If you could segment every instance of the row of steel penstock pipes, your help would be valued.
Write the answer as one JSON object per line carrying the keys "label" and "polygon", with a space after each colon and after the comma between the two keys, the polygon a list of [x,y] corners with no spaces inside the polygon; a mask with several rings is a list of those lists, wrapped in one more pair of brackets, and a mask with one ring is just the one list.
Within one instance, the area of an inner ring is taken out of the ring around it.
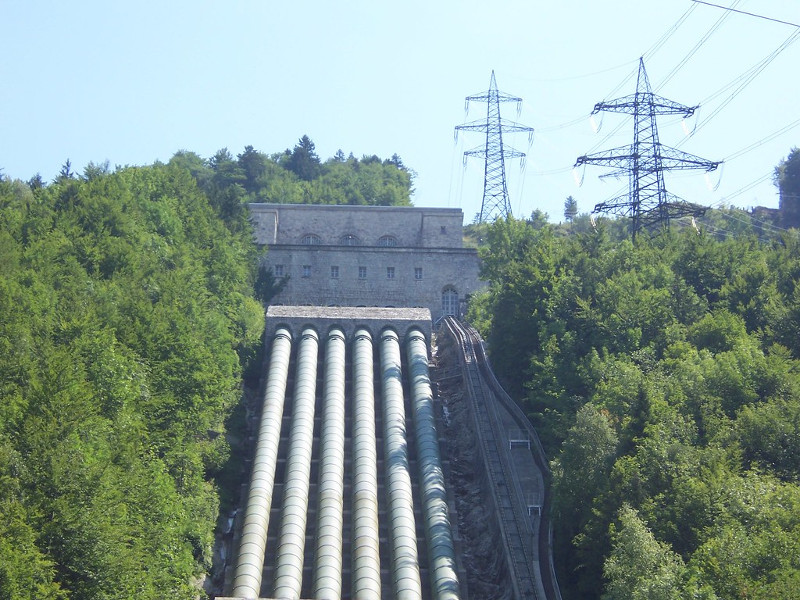
{"label": "row of steel penstock pipes", "polygon": [[[357,329],[351,344],[352,380],[352,527],[351,590],[342,593],[345,474],[346,366],[347,344],[344,332],[336,327],[328,333],[325,348],[317,522],[313,570],[313,598],[331,600],[346,597],[368,600],[381,598],[379,526],[378,457],[375,408],[374,353],[372,336],[367,329]],[[380,375],[387,509],[391,563],[392,597],[398,600],[417,600],[422,598],[411,473],[409,468],[400,340],[394,330],[387,328],[380,333]],[[319,336],[310,326],[302,331],[297,349],[294,394],[279,539],[274,549],[275,569],[271,598],[299,599],[301,595],[314,433]],[[458,590],[454,549],[436,429],[428,366],[428,351],[424,333],[412,327],[405,340],[412,411],[432,595],[435,600],[457,600]],[[290,331],[280,327],[273,337],[257,443],[232,591],[235,598],[259,598],[284,408],[293,341]]]}

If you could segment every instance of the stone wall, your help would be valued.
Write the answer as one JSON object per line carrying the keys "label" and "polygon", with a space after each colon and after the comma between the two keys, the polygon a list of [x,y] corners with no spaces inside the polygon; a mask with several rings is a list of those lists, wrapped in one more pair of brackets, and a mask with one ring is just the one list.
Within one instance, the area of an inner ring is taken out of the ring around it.
{"label": "stone wall", "polygon": [[[462,248],[462,212],[458,209],[398,207],[330,206],[251,204],[250,209],[257,242],[269,246],[264,264],[278,277],[287,277],[285,288],[271,302],[282,305],[377,307],[417,307],[429,309],[434,320],[446,314],[459,314],[469,295],[485,286],[479,279],[479,261],[476,249]],[[379,245],[379,239],[388,235],[397,245]],[[345,244],[344,236],[353,236],[352,245]],[[314,243],[303,243],[308,236],[314,236]]]}
{"label": "stone wall", "polygon": [[266,260],[273,270],[289,277],[286,286],[272,301],[277,304],[333,306],[400,307],[427,307],[436,320],[443,314],[442,296],[446,289],[454,290],[461,301],[482,286],[478,276],[478,261],[476,251],[469,249],[372,248],[367,252],[362,248],[290,246],[272,246]]}
{"label": "stone wall", "polygon": [[344,235],[354,235],[360,246],[380,246],[379,240],[385,236],[392,236],[400,247],[462,247],[462,230],[463,214],[460,209],[436,208],[357,206],[343,205],[311,205],[265,204],[250,204],[251,218],[254,224],[256,240],[260,244],[302,244],[306,235],[318,235],[321,245],[340,245]]}

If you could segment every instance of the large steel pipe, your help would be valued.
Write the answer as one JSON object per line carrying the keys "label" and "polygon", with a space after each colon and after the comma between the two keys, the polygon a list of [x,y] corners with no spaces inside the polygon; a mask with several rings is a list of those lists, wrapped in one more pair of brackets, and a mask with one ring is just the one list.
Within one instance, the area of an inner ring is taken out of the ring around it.
{"label": "large steel pipe", "polygon": [[291,354],[291,333],[283,327],[276,331],[272,344],[271,355],[250,485],[232,592],[233,597],[252,599],[259,598],[270,511],[272,500],[283,409]]}
{"label": "large steel pipe", "polygon": [[418,558],[416,531],[412,490],[409,468],[406,434],[406,418],[401,373],[401,355],[398,336],[394,331],[387,329],[381,333],[381,374],[384,426],[385,469],[387,482],[392,558],[392,574],[394,597],[398,600],[420,600],[422,595]]}
{"label": "large steel pipe", "polygon": [[299,345],[295,383],[294,404],[285,481],[280,539],[278,544],[274,588],[274,598],[297,600],[301,597],[307,515],[309,500],[310,472],[312,456],[318,357],[318,335],[313,329],[308,328],[303,331]]}
{"label": "large steel pipe", "polygon": [[321,453],[318,520],[314,573],[314,598],[318,600],[337,600],[341,599],[342,581],[343,514],[345,433],[345,372],[346,350],[344,333],[339,329],[329,331],[325,352],[325,366],[323,398],[323,417],[321,435]]}
{"label": "large steel pipe", "polygon": [[407,355],[411,388],[411,396],[420,475],[422,483],[422,494],[426,536],[432,576],[433,597],[438,600],[457,600],[459,596],[454,547],[449,519],[444,478],[441,465],[429,375],[426,339],[420,330],[412,329],[407,336]]}
{"label": "large steel pipe", "polygon": [[353,423],[352,427],[353,465],[353,518],[352,597],[361,600],[379,600],[381,596],[378,514],[377,454],[375,428],[373,345],[371,336],[366,329],[359,329],[355,334],[353,345]]}

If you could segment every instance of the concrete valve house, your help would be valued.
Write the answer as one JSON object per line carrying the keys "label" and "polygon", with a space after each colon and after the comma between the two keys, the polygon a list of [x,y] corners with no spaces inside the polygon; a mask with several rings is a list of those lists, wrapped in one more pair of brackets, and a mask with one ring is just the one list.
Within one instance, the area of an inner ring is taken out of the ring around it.
{"label": "concrete valve house", "polygon": [[477,250],[462,246],[463,212],[459,209],[435,208],[324,205],[251,204],[250,209],[257,243],[268,246],[266,262],[278,279],[287,278],[285,287],[273,300],[273,304],[294,305],[428,308],[434,321],[442,316],[460,314],[469,295],[481,287]]}

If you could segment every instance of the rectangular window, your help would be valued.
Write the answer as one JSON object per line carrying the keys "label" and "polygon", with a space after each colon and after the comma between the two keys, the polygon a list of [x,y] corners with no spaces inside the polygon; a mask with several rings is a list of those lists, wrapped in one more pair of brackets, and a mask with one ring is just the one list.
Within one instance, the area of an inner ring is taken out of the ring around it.
{"label": "rectangular window", "polygon": [[423,269],[420,267],[415,267],[414,272],[414,276],[415,280],[422,280],[423,278]]}
{"label": "rectangular window", "polygon": [[330,269],[330,277],[335,279],[339,278],[339,267],[337,266],[331,266]]}
{"label": "rectangular window", "polygon": [[358,278],[361,279],[366,279],[367,277],[367,267],[365,266],[359,266],[358,269]]}
{"label": "rectangular window", "polygon": [[393,267],[387,267],[386,272],[387,279],[394,279],[395,275],[395,268]]}
{"label": "rectangular window", "polygon": [[302,276],[303,278],[307,278],[311,276],[311,265],[303,265],[302,269]]}
{"label": "rectangular window", "polygon": [[274,266],[274,275],[277,277],[283,277],[284,275],[284,265],[280,264]]}

